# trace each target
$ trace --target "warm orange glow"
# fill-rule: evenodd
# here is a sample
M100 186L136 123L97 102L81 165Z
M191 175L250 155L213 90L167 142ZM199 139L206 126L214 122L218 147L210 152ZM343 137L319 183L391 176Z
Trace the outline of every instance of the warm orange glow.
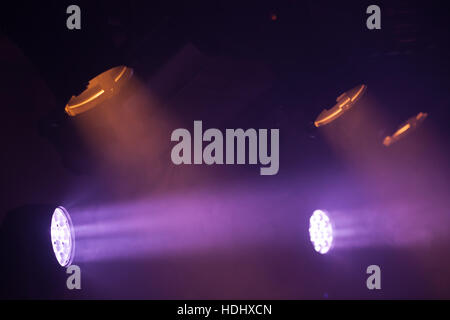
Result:
M324 125L333 121L339 117L355 105L355 100L362 95L366 87L365 85L361 85L341 94L336 100L337 104L330 109L326 109L315 119L314 125L317 127Z
M104 91L103 89L101 90L89 98L78 104L73 105L69 105L68 103L67 107L72 108L76 108L86 104L92 101L104 93Z
M350 99L348 96L347 99L339 105L339 108L341 108L350 101Z
M425 113L420 112L416 117L417 120L419 120L426 117L428 115Z
M326 122L331 119L335 116L342 112L343 110L338 108L336 111L324 118L315 122L315 126L318 127L319 127L320 124Z
M428 115L429 114L423 112L419 112L417 115L412 117L408 119L406 123L399 128L392 136L388 136L384 139L383 144L387 146L388 146L394 143L403 137L403 136L407 131L411 131L415 129L419 126L421 125L424 120Z
M385 146L389 146L392 142L392 140L390 136L388 136L383 140L383 143Z
M355 97L354 95L351 99L352 102L360 95L362 91L365 87L365 85L362 85L361 87L355 95Z
M133 75L133 70L125 66L119 66L110 69L102 73L89 81L88 87L78 96L72 96L65 108L66 113L71 116L75 116L91 109L111 98L120 92L123 87Z
M411 126L409 123L405 125L399 129L394 133L394 137L398 136L399 135L400 135L412 127Z
M116 82L122 77L125 72L127 68L127 67L124 66L121 72L120 73L114 80Z

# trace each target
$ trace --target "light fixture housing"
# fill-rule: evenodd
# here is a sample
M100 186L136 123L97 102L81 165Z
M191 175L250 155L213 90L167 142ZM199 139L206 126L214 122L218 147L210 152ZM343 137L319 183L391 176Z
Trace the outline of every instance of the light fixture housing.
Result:
M309 231L310 239L312 243L315 250L316 251L321 254L326 254L332 248L333 242L333 228L330 219L325 211L321 210L315 210L310 218Z
M125 66L120 66L109 69L89 81L87 88L80 94L76 96L72 96L68 103L66 104L65 109L66 113L71 116L75 116L85 112L99 105L105 101L118 94L121 90L129 81L133 74L133 69Z
M59 205L54 211L51 221L51 237L52 247L56 258L59 264L63 267L68 267L72 262L74 257L75 251L75 237L74 230L71 218L69 214L65 208Z
M410 118L397 129L395 133L390 136L386 136L383 141L383 143L386 147L390 146L406 136L407 135L417 129L423 122L426 118L427 118L428 114L423 112L419 112L417 115Z
M366 90L367 86L362 84L354 88L341 94L336 100L337 103L331 108L327 110L323 110L316 119L314 123L315 126L318 127L328 124L332 122L341 116L347 111L354 106L357 101L362 97Z

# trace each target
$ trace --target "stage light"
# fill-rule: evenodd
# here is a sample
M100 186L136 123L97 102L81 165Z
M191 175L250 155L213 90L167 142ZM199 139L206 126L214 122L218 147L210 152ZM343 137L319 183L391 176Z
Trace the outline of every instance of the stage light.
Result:
M325 211L319 210L315 210L310 218L310 224L309 229L310 239L316 251L322 254L326 254L330 250L333 243L333 230L331 222Z
M72 262L75 251L75 239L73 227L71 219L66 209L60 206L54 210L51 222L51 240L54 253L58 261L61 266L65 267L69 266Z
M419 127L426 118L429 115L426 113L420 112L415 116L410 118L403 124L402 124L392 136L386 136L383 141L383 144L387 147L391 145L401 139L405 137L405 136Z
M119 66L110 69L102 73L89 81L88 87L78 96L72 96L65 108L66 113L71 116L75 116L91 109L97 106L120 92L120 91L133 75L133 69L123 66Z
M332 122L341 116L347 111L354 106L357 101L361 98L365 91L367 87L366 85L362 84L340 95L336 100L337 103L329 110L323 110L316 119L314 123L316 127L322 126Z

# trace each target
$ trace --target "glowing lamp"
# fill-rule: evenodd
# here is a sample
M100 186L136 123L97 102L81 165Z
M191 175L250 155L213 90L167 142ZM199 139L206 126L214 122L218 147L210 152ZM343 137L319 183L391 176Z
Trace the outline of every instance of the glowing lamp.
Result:
M65 105L65 112L71 116L75 116L91 109L99 105L119 93L120 91L133 75L133 69L123 66L119 66L110 69L102 73L89 81L88 87L83 92L77 96L72 96L68 103Z
M331 249L333 242L333 230L331 222L328 216L325 211L319 210L315 210L310 218L309 231L310 239L316 252L322 254L326 254Z
M72 222L70 216L65 208L60 206L55 209L51 221L51 239L53 250L57 260L61 266L65 267L69 266L72 262L74 256L75 250L75 239L73 227Z
M417 129L423 122L427 117L429 115L426 113L420 112L415 116L410 118L403 124L390 136L386 136L383 141L383 144L387 147L393 144L403 138L410 133Z
M323 110L316 119L314 123L315 126L318 127L328 124L332 122L341 116L351 108L352 108L355 104L363 95L367 87L366 85L362 84L340 95L336 100L337 103L331 108L327 110Z

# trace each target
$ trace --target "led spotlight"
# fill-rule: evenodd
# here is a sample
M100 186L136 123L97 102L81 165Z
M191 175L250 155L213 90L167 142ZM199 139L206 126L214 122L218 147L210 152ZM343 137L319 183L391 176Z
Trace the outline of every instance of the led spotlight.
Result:
M323 254L327 253L331 248L333 241L333 231L331 222L329 218L325 212L321 210L315 210L310 219L310 224L309 229L310 239L316 251Z
M402 124L392 136L386 136L383 141L383 144L387 147L398 141L403 138L410 133L418 128L423 122L427 117L429 115L426 113L420 112L415 116L410 118L403 124Z
M331 108L328 110L323 110L316 119L314 123L315 126L318 127L328 124L332 122L341 116L347 111L354 106L356 102L360 99L366 90L367 86L362 84L340 95L336 100L337 103Z
M53 214L51 222L51 238L53 250L55 254L56 258L61 266L65 267L69 266L72 262L75 250L75 240L73 227L71 219L66 209L60 206L61 207L56 208Z
M66 113L72 116L76 116L93 108L115 95L119 92L133 75L133 69L125 66L120 66L109 69L89 81L89 85L80 95L71 97L65 108Z

